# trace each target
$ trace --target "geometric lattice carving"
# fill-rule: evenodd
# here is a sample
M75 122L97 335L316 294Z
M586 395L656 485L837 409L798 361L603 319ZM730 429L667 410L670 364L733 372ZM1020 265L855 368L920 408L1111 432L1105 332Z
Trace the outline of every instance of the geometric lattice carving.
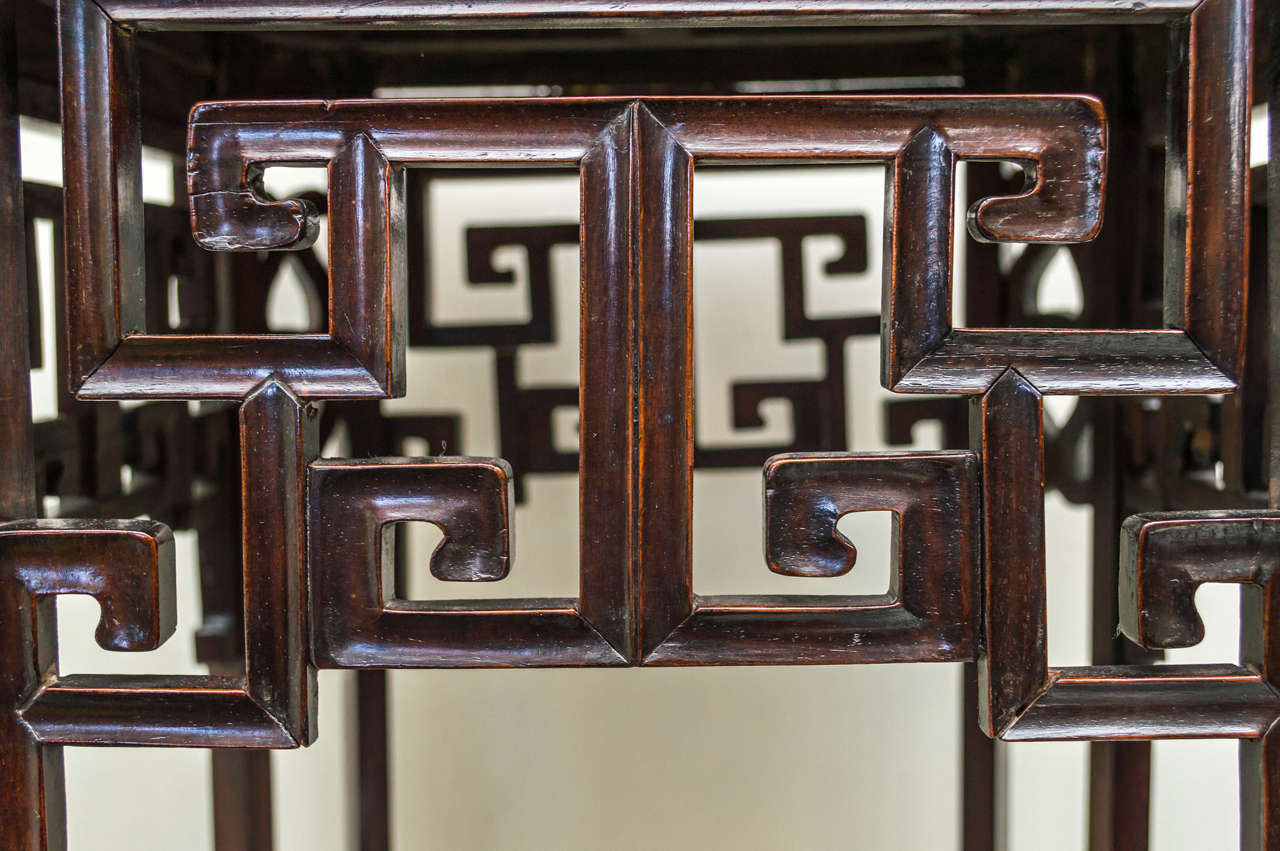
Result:
M1025 9L959 2L927 9L781 3L659 5L638 12L617 4L332 4L62 0L59 6L64 141L67 381L79 400L225 400L238 408L244 671L197 677L60 676L51 599L61 593L93 593L103 604L99 643L120 650L159 644L173 630L171 534L159 524L20 520L0 525L0 591L8 673L0 679L0 762L14 786L0 796L0 830L6 847L41 849L61 844L60 744L296 747L315 738L315 663L344 667L695 664L977 660L982 728L1006 739L1226 736L1246 739L1245 839L1280 847L1276 677L1273 514L1136 515L1125 527L1120 628L1148 649L1195 643L1201 633L1192 595L1200 582L1241 582L1247 587L1243 665L1048 667L1044 557L1044 395L1223 394L1238 390L1244 353L1251 6L1244 0L1115 5L1051 1L1035 6L1036 23L1167 24L1174 35L1167 162L1162 330L952 328L950 285L956 161L1014 160L1030 177L1023 191L978 197L968 220L975 239L1011 242L1086 242L1101 228L1110 147L1102 103L1088 96L676 97L426 101L235 101L200 104L189 115L188 186L194 237L212 251L299 249L316 237L316 213L305 200L266 198L260 176L270 163L322 163L330 169L328 328L313 334L154 333L141 186L136 30L283 23L295 26L584 24L626 26L650 21L951 25L978 20L1020 21ZM834 526L847 510L896 511L897 582L885 599L700 598L693 594L691 540L693 434L691 267L695 163L851 161L888 164L880 372L889 390L970 397L970 450L957 453L777 456L765 465L767 565L784 574L831 576L849 570L854 555ZM311 402L382 399L402 393L408 332L403 189L406 169L430 164L574 166L581 174L580 589L577 599L419 604L393 599L381 527L405 519L439 522L447 535L431 569L448 580L499 580L510 566L510 470L501 459L316 460L319 412ZM35 517L28 407L19 401L13 434L21 454L4 483L4 519ZM45 473L72 454L61 425L46 428ZM3 352L25 372L28 330L23 310ZM20 252L8 246L0 284L13 297ZM154 408L131 419L141 434L169 415ZM25 401L18 379L6 372L0 398ZM159 465L157 444L135 449L143 467ZM17 114L6 82L0 120Z

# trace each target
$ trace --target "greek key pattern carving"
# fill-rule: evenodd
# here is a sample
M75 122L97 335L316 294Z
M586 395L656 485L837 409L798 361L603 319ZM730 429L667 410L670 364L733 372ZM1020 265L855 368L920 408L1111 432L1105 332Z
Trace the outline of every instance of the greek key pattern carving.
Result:
M1159 16L1186 44L1170 95L1161 322L1143 330L1094 326L1030 308L1050 254L1100 237L1115 163L1104 102L1082 94L752 96L201 101L191 109L174 205L142 203L137 29L290 21L293 25L508 21L513 13L614 26L634 23L619 6L482 3L413 12L392 1L318 11L294 4L63 0L59 3L65 191L22 185L10 150L0 151L11 189L0 209L1 293L21 308L6 321L0 393L13 464L0 483L0 765L11 786L0 796L1 844L26 851L64 846L61 746L127 744L256 749L306 747L316 738L316 669L968 662L976 666L976 720L986 735L1011 740L1219 737L1245 740L1244 836L1251 847L1280 849L1280 760L1271 730L1280 713L1272 603L1280 512L1218 508L1197 479L1227 461L1235 497L1260 482L1259 436L1227 435L1263 403L1247 355L1249 3L1237 0L1158 4L1139 11L1113 4L1042 4L1048 18ZM1088 431L1117 411L1136 417L1146 469L1197 510L1133 512L1119 531L1117 619L1121 633L1148 657L1202 639L1193 593L1203 583L1238 583L1246 590L1240 664L1049 666L1046 648L1045 487L1087 502L1097 476L1070 466ZM756 425L765 400L790 401L794 439L769 447L705 447L694 441L692 243L764 236L780 244L784 339L822 342L823 378L733 384L734 426ZM420 210L430 167L575 169L581 184L581 222L469 228L466 257L472 284L511 283L491 262L499 245L523 245L529 258L530 320L458 327L432 323L422 272ZM866 220L859 216L693 220L695 165L880 163L886 171L881 313L817 320L804 314L802 239L834 234L844 245L829 272L866 268ZM760 467L764 501L764 569L786 576L835 577L854 569L858 548L836 526L851 511L893 512L893 563L889 593L875 596L701 595L693 593L692 473L695 467ZM434 602L400 599L390 525L425 520L444 531L429 571L445 582L500 582L515 571L512 514L528 473L578 471L579 591L575 597ZM200 530L205 622L197 643L211 673L194 677L59 673L54 599L88 593L102 605L97 643L118 652L158 647L175 629L173 527ZM410 439L461 449L458 415L384 415L378 402L406 393L408 348L492 348L503 457L403 455ZM959 164L1016 162L1026 182L971 192L965 228L976 243L1029 243L998 287L1028 324L955 326L952 291ZM885 409L891 441L925 418L944 422L946 450L857 452L846 449L845 341L878 335L881 384L904 398ZM581 261L580 376L577 385L524 388L514 378L518 347L554 341L549 251L576 243ZM36 288L25 261L34 219L49 220L66 264L57 277L59 353L40 341ZM285 334L266 327L266 292L287 252L294 252L316 305L314 328ZM266 168L299 163L327 168L325 196L271 197L263 183ZM27 370L49 358L67 381L54 419L31 423ZM231 268L246 299L230 323L211 292ZM578 452L555 446L552 412L578 408ZM746 2L731 13L800 21L804 8ZM1159 429L1111 399L1159 396ZM1081 397L1070 420L1046 426L1045 396ZM829 14L910 19L916 11L837 4ZM638 15L694 18L721 13L696 1L680 12L662 3ZM353 458L319 457L341 422ZM986 6L928 10L926 18L1020 11ZM4 87L0 119L16 123L16 83ZM311 254L327 215L327 265ZM12 81L12 21L6 19L4 69ZM119 519L160 510L172 523ZM58 518L43 518L43 497L58 498Z

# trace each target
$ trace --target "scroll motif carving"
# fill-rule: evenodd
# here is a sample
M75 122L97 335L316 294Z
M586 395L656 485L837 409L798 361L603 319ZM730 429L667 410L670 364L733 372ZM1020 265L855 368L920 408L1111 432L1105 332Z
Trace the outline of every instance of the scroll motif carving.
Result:
M66 394L57 419L32 426L24 391L28 360L46 358L24 308L6 323L0 393L18 412L2 422L17 451L4 476L0 588L8 634L0 754L16 788L0 796L0 834L6 847L44 850L62 843L60 745L125 744L252 748L305 746L315 737L315 667L603 666L976 660L984 731L1008 739L1246 738L1246 839L1277 846L1274 723L1280 711L1272 663L1272 514L1136 515L1125 528L1120 625L1146 648L1187 645L1200 637L1193 592L1202 581L1246 585L1245 662L1226 666L1050 668L1046 654L1044 396L1230 394L1257 377L1243 372L1251 7L1241 0L1131 6L1039 4L1036 20L1166 24L1178 39L1170 93L1163 328L1088 330L1045 316L1034 327L953 327L951 307L953 204L958 161L1015 160L1029 177L1024 188L978 193L967 226L977 241L1086 242L1102 228L1111 133L1099 100L1083 95L552 98L457 100L228 101L198 104L190 113L186 187L194 238L206 249L237 254L307 248L319 234L314 199L267 197L262 170L276 163L327 165L330 248L322 327L294 335L228 326L214 302L186 301L175 322L161 321L170 265L196 278L211 271L174 243L172 218L142 204L137 31L287 20L292 25L587 23L615 26L647 19L949 25L1025 13L1011 6L910 9L836 4L822 12L778 4L626 10L545 3L409 9L394 2L310 9L294 4L62 0L59 5L64 145ZM821 383L748 382L734 387L734 421L751 424L765 399L790 398L795 410L795 445L731 450L694 445L690 266L693 240L737 238L746 224L692 221L695 163L883 162L888 174L880 377L889 390L969 398L969 450L852 455L843 449L843 341L876 328L869 315L832 322L804 318L794 248L804 233L839 225L846 239L845 263L858 263L855 225L755 221L784 245L785 338L822 340L828 375ZM535 292L531 323L460 330L433 327L408 291L407 172L425 165L574 167L582 180L583 223L519 233L532 246L579 242L582 276L580 387L519 388L513 348L549 335L546 293ZM424 603L396 599L383 542L386 523L423 519L445 529L430 570L443 580L500 581L510 568L513 470L502 458L389 458L387 444L457 431L456 416L384 418L377 401L405 392L405 348L462 341L496 348L504 428L528 428L529 438L502 438L520 471L580 470L580 593L576 598ZM778 455L764 463L766 554L758 568L796 576L834 576L853 568L854 550L834 529L842 512L883 509L897 513L895 585L882 598L697 597L692 586L692 469L696 464L753 465L806 443L834 451ZM168 529L153 523L35 519L41 495L57 495L69 516L162 505L195 529L223 575L209 575L201 653L216 669L206 677L62 676L57 669L52 596L91 592L103 603L99 642L116 650L155 646L173 630L172 550ZM32 288L23 270L18 180L1 203L0 292L25 308ZM913 400L892 416L896 434L921 417L945 422L948 445L960 444L964 425L950 400ZM578 458L551 445L551 411L577 405L582 429ZM318 437L342 420L361 459L318 459ZM487 253L503 235L473 230L474 277L498 278ZM17 116L12 55L1 53L0 121ZM1194 459L1200 473L1228 454L1214 446ZM0 44L11 53L12 17L0 10ZM1062 447L1082 441L1083 419L1062 429ZM1186 417L1193 443L1214 413ZM217 478L217 496L196 496L190 484ZM0 169L17 159L6 136Z

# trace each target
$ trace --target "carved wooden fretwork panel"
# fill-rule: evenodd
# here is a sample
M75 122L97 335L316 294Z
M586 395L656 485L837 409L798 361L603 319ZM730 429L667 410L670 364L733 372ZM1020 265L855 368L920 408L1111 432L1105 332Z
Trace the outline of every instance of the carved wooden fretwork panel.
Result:
M1174 513L1118 503L1115 623L1140 657L1084 667L1051 668L1046 651L1045 487L1092 503L1105 470L1072 465L1086 434L1131 415L1137 433L1148 479L1188 481L1228 460L1240 493L1261 480L1261 433L1223 438L1262 406L1247 316L1251 6L1244 0L1142 4L829 5L821 11L779 3L593 4L330 4L63 0L58 4L65 191L22 186L17 167L12 13L0 40L4 67L0 295L16 307L0 337L7 469L0 481L0 837L5 848L40 850L63 846L62 746L156 745L256 750L307 746L316 738L316 669L973 662L973 727L1003 740L1233 738L1242 745L1244 836L1249 847L1280 849L1280 748L1271 731L1280 713L1272 596L1280 514L1247 495L1215 512L1198 496ZM202 99L188 113L185 182L171 206L142 203L139 32L280 24L307 30L333 25L490 26L733 22L951 24L1034 14L1052 24L1165 22L1174 38L1164 169L1162 310L1158 327L1127 328L1090 295L1079 318L1035 310L1035 290L1054 251L1073 251L1083 281L1100 265L1084 244L1106 239L1104 216L1133 128L1113 126L1102 98L1081 94L712 95L422 99ZM789 401L793 439L776 445L717 447L698 442L694 428L693 243L771 239L781 247L782 339L822 343L821 378L735 382L730 390L735 428L755 425L765 400ZM513 282L493 261L496 247L522 245L527 259L528 319L460 325L436 321L422 247L424 198L440 169L570 169L581 183L579 222L473 227L466 232L468 279L478 286ZM881 311L817 319L805 312L803 239L834 235L844 246L827 271L865 269L868 233L863 215L694 219L695 166L874 163L885 170ZM853 568L857 547L836 526L850 512L892 513L891 587L878 595L695 594L693 574L693 468L758 467L764 500L762 569L789 577L838 577ZM522 569L513 555L513 513L532 474L578 472L578 593L569 597L426 601L403 599L389 527L419 520L443 530L429 572L448 583L500 582ZM200 530L205 622L198 645L211 673L195 676L60 674L54 598L88 593L103 607L96 640L107 650L152 649L175 631L173 527ZM408 349L472 347L493 351L501 456L406 457L410 440L462 450L459 416L442 392L436 415L389 414L379 403L406 393ZM921 420L941 421L947 448L934 451L849 451L843 345L854 336L878 336L881 384L903 398L886 408L893 442ZM580 371L576 384L521 386L515 365L521 347L555 342L551 254L578 246ZM1204 582L1245 587L1240 664L1155 666L1149 658L1203 637L1193 593ZM968 194L967 233L980 244L1028 243L1017 261L985 279L1009 310L985 309L979 286L966 293L966 327L953 320L956 192ZM24 256L32 219L50 220L64 257L57 353L40 343ZM282 334L267 327L267 294L290 250L306 283L316 328ZM26 384L31 363L56 359L67 382L57 418L32 425ZM327 194L276 198L264 189L264 170L288 164L326 168ZM992 161L1019 165L1024 185L959 174ZM1046 396L1081 397L1069 420L1046 425ZM577 408L577 450L557 438L557 416ZM341 423L351 458L319 457ZM311 253L326 215L327 264ZM58 497L59 518L43 518L38 499ZM1128 395L1157 400L1148 409L1113 400Z

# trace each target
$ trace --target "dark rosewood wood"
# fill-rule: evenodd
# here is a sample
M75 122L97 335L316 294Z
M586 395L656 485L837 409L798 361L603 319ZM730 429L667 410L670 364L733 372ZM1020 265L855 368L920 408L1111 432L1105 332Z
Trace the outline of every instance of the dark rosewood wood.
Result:
M1114 740L1172 738L1256 738L1267 732L1280 708L1280 698L1254 671L1233 665L1136 667L1132 666L1055 669L1043 693L1019 717L1016 724L1001 735L1007 740Z
M390 847L391 816L390 797L390 764L389 709L387 695L387 672L380 670L361 669L355 672L356 681L351 708L352 728L350 761L352 765L348 787L351 803L350 810L357 838L352 847L361 851L387 851Z
M1280 281L1280 217L1275 211L1280 209L1280 133L1272 131L1269 140L1270 148L1267 169L1267 253L1269 294L1266 407L1267 421L1268 507L1280 511L1280 297L1276 296L1275 282ZM1241 808L1242 842L1247 848L1280 848L1280 738L1274 724L1260 740L1242 742L1240 750ZM1269 583L1264 595L1254 590L1242 604L1241 632L1242 661L1258 667L1273 688L1280 687L1280 669L1276 656L1276 601L1277 585ZM1280 117L1280 70L1280 16L1271 14L1270 21L1271 48L1268 71L1268 115L1272 127Z
M1008 826L1004 803L997 787L998 765L995 742L983 733L979 720L978 666L973 661L963 664L963 681L961 691L961 807L960 846L963 851L995 851L999 846L997 837L1003 837Z
M976 439L984 470L986 597L986 645L980 668L984 728L1008 740L1085 739L1096 740L1183 737L1257 738L1267 732L1275 718L1280 696L1257 669L1247 666L1102 666L1053 670L1047 665L1042 490L1042 400L1032 387L1011 370L974 406ZM1270 566L1269 515L1201 514L1137 516L1126 522L1122 553L1120 625L1130 638L1146 647L1185 646L1199 641L1190 593L1202 581L1250 581L1269 586L1260 564ZM1245 633L1246 641L1261 640L1262 629Z
M1194 513L1161 513L1132 516L1125 521L1122 534L1120 586L1120 629L1135 642L1145 647L1192 647L1203 639L1204 629L1194 604L1195 591L1206 582L1248 583L1265 588L1280 565L1280 516L1261 512L1198 512Z
M53 679L22 707L21 716L39 740L64 744L117 744L243 747L293 747L310 742L314 736L315 673L304 650L307 632L304 562L305 540L305 468L315 451L313 415L279 383L267 382L245 401L240 410L242 496L244 569L245 675L127 677L79 675Z
M272 820L273 812L269 751L218 749L211 752L214 842L217 851L271 851L273 844Z
M15 120L20 102L50 119L59 100L50 58L19 63L14 3L0 9L0 844L26 850L65 846L62 744L294 747L316 736L313 664L360 668L972 660L984 731L1007 739L1087 739L1098 743L1168 737L1240 737L1244 845L1280 849L1272 513L1243 510L1260 502L1266 393L1260 309L1276 310L1250 290L1248 134L1253 8L1247 1L254 3L252 0L59 0L57 16L66 192L22 188ZM887 164L884 312L879 318L885 386L896 391L950 395L890 409L898 434L920 418L948 427L947 446L963 445L960 407L972 407L970 451L858 454L845 451L845 341L877 330L869 315L830 324L804 316L802 225L758 224L784 245L784 338L822 340L827 374L820 382L745 382L732 388L734 427L758 424L761 402L785 398L796 408L794 445L749 451L694 446L690 264L692 239L734 237L691 219L694 165L871 161ZM959 69L968 90L1058 92L1049 96L654 97L647 92L728 92L745 60L703 74L606 70L594 53L511 72L533 76L573 64L593 90L628 96L482 101L232 100L234 97L367 95L403 57L423 56L432 36L389 30L768 26L790 45L804 23L819 39L845 32L899 75L920 64L949 74ZM582 252L581 363L578 387L521 388L515 367L519 344L552 341L549 290L531 283L534 318L524 326L431 327L419 292L421 166L567 166L582 179L582 224L519 235L545 259L551 245L577 241ZM692 593L692 467L765 465L765 559L783 575L836 576L854 567L854 546L835 531L847 511L897 512L895 585L884 598L698 597ZM440 579L500 580L510 567L511 501L528 472L580 470L580 596L566 599L444 603L399 600L382 533L385 522L439 522L448 536L431 569ZM155 646L172 631L172 555L168 528L99 518L150 515L199 532L205 623L197 647L212 671L202 678L58 675L53 595L92 592L104 603L99 640L115 650ZM403 394L408 345L483 345L495 350L503 452L517 469L496 458L400 459L404 437L457 442L455 415L397 418L377 411L378 399ZM1094 667L1054 669L1046 663L1044 489L1094 505ZM1006 273L978 247L969 279L968 328L954 328L951 315L952 209L958 160L1009 160L1030 180L975 192L968 227L976 240L1031 242ZM1096 751L1094 847L1138 847L1146 842L1146 744ZM218 848L265 847L272 841L265 754L224 751L214 760ZM1149 664L1158 648L1196 643L1198 583L1238 581L1246 590L1240 665L1162 667ZM1169 33L1168 120L1161 147L1148 117L1163 80L1119 111L1125 81L1097 72L1154 24ZM360 840L386 847L385 680L362 670L357 738L373 746ZM1030 308L1056 244L1097 235L1107 209L1111 247L1071 249L1088 296L1080 318ZM1104 25L1122 35L1088 37L1089 70L1047 69L1060 55L1042 34L1025 36L1046 56L984 34L986 24ZM291 248L311 287L310 331L270 334L265 307L281 254ZM54 223L59 339L55 354L38 335L31 210ZM144 137L187 155L174 206L143 205L139 154ZM966 818L966 849L995 844L991 750L966 741L971 778L978 778ZM270 198L261 184L270 164L326 164L328 197ZM29 366L56 357L63 388L56 418L33 426L26 384ZM1043 396L1165 396L1148 405L1082 398L1069 422L1056 428L1043 415ZM895 54L865 24L915 26L934 58ZM504 234L476 232L468 259L474 281L501 277L491 258ZM577 402L581 452L556 451L551 415ZM357 460L315 459L320 436L344 423ZM156 55L192 68L190 90L155 79ZM329 269L309 251L321 209L329 216ZM221 255L195 259L174 217L188 212L195 241ZM50 40L25 0L19 27ZM179 115L193 101L185 152L175 134ZM1091 472L1076 468L1086 438L1098 445ZM42 521L41 496L56 496L63 518ZM1116 598L1116 526L1127 515ZM1129 256L1161 255L1163 277ZM540 32L548 51L579 38ZM650 85L595 88L597 82L643 78ZM314 73L279 73L303 56ZM189 412L179 399L224 400ZM1163 195L1149 163L1163 160Z
M983 474L983 619L985 642L979 658L980 722L989 735L999 734L1015 721L1017 713L1035 696L1047 677L1046 642L1046 595L1044 571L1043 445L1043 399L1036 389L1014 369L1007 370L984 396L972 402L971 429L974 450L979 457Z
M452 581L500 580L509 570L510 538L509 502L510 468L500 460L433 458L314 462L311 468L312 608L317 614L313 642L317 664L338 667L468 667L622 663L624 659L577 610L576 600L507 600L484 605L474 601L416 602L396 598L386 525L413 520L436 523L446 536L431 558L430 571L439 578ZM584 586L584 599L593 591Z
M808 610L814 616L805 632L794 633L805 612L793 619L763 605L764 601L693 599L691 554L692 387L690 291L691 197L694 163L747 159L893 159L931 127L945 128L957 156L1034 158L1049 175L1044 185L1055 184L1052 157L1041 155L1048 116L1068 116L1080 142L1072 148L1085 162L1102 142L1097 103L1087 100L928 98L907 100L867 98L772 98L764 99L644 100L637 111L639 237L637 283L640 312L657 327L639 337L639 355L644 371L640 392L641 430L639 457L641 656L648 663L767 662L876 661L900 658L911 642L904 635L899 644L857 640L842 644L829 643L832 626L821 606ZM1088 239L1097 224L1086 210L1101 201L1101 168L1086 176L1084 194L1045 215L1027 215L1042 203L1035 193L1021 198L985 198L975 202L974 219L988 235L1003 238ZM918 251L895 254L891 248L885 254L901 259L886 266L886 286L904 278L922 280L935 272L935 259ZM791 637L786 641L720 640L716 634L739 636L753 619ZM947 170L942 191L948 202L924 210L949 222L953 176ZM1000 123L1017 116L1008 136L973 133L976 123ZM922 177L895 165L894 178L915 189ZM904 223L890 215L885 239L889 246ZM943 655L921 658L952 658L959 645L942 638ZM883 326L886 339L895 337L898 326L887 319ZM884 627L891 627L892 610L880 611ZM950 287L950 262L942 275ZM913 233L924 224L912 221Z
M636 584L636 645L641 658L647 657L689 616L692 606L692 425L687 416L692 407L692 250L691 239L693 158L644 106L636 111L634 137L638 152L635 181L635 289L639 316L647 333L636 333L635 346L640 378L637 389L638 423L635 475L636 498L630 575ZM645 581L649 565L662 565L663 582Z
M25 229L20 164L16 6L9 3L0 9L0 176L4 182L0 186L0 297L10 308L0 313L0 433L6 448L4 461L0 466L0 518L9 521L38 516L29 377L30 359ZM17 717L17 708L38 685L49 663L47 646L44 659L32 654L37 602L23 584L22 578L6 563L0 566L0 593L5 597L0 660L0 773L7 779L0 792L0 840L19 851L65 846L65 809L62 749L41 746ZM0 552L19 538L16 530L5 533L8 525L0 526ZM44 604L45 621L53 616L53 606ZM43 555L46 560L56 555L50 546ZM48 630L53 626L43 621L38 625Z
M0 821L6 846L17 851L65 847L65 807L61 748L42 742L41 734L24 721L20 712L24 705L45 695L57 679L55 595L73 593L95 596L103 610L95 638L104 649L152 650L171 635L175 626L173 538L165 527L149 521L17 521L0 525L0 598L8 615L0 621L0 645L7 649L0 662L0 765L7 780L0 798ZM105 736L132 727L133 719L128 712L112 714ZM95 725L92 720L82 726L87 731Z
M30 393L28 374L30 367L28 288L22 183L19 165L18 86L17 50L14 6L9 4L0 13L0 187L0 292L0 302L9 306L4 312L0 327L0 405L5 413L0 418L0 444L6 447L4 463L0 465L0 520L34 517L36 492Z
M1037 18L1072 23L1131 21L1158 23L1184 18L1198 6L1197 0L1164 0L1139 6L1115 4L1114 0L1005 0L982 4L970 2L940 3L845 0L841 2L774 2L770 0L748 0L729 5L711 0L651 0L619 6L608 2L564 0L445 2L426 8L409 0L374 0L355 6L332 2L279 2L266 5L256 0L188 0L177 10L162 0L106 0L101 4L116 22L152 29L190 29L200 27L247 27L269 24L276 26L315 28L398 24L406 26L487 27L626 26L685 23L731 25L797 24L828 25L854 21L865 23L1020 23L1030 13Z
M118 26L91 0L67 0L59 3L59 39L63 86L62 112L66 225L67 311L74 390L110 355L124 337L145 330L141 284L144 265L141 213L141 141L138 124L138 86L132 35Z
M1248 150L1251 94L1252 3L1239 0L1206 0L1197 6L1186 26L1190 49L1180 54L1170 76L1174 93L1185 84L1187 98L1172 97L1166 159L1166 185L1186 190L1169 192L1170 205L1165 214L1166 246L1165 320L1170 326L1184 328L1213 362L1232 378L1237 378L1244 353L1244 302L1248 281L1248 237L1249 207Z
M1114 332L1102 331L981 330L954 330L893 388L901 392L948 392L981 393L989 389L1007 367L1013 367L1042 394L1145 394L1230 392L1236 388L1184 332L1175 330Z
M853 567L854 546L835 530L839 517L854 510L889 510L895 514L895 551L888 594L868 597L692 597L683 601L684 621L644 659L646 664L887 662L892 661L940 661L971 658L974 650L973 619L976 597L976 512L977 470L974 455L966 452L934 453L803 454L773 457L765 466L765 550L770 569L788 575L837 576ZM654 570L647 579L654 583L661 578Z

